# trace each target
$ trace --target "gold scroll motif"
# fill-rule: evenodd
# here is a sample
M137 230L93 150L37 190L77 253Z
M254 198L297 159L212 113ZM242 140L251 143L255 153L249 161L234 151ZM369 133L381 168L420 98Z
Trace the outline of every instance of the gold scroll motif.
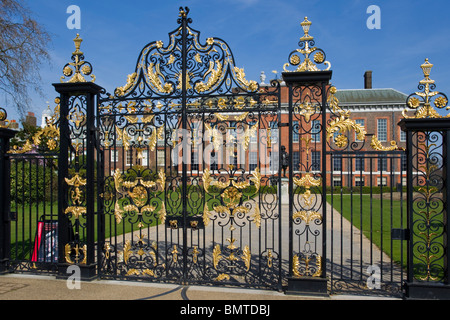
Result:
M213 250L213 266L215 270L218 270L219 264L221 260L225 259L232 263L241 260L244 262L246 272L250 271L251 263L251 252L248 245L243 249L241 257L237 256L238 251L238 247L234 245L237 239L231 238L226 239L229 243L226 249L230 250L230 254L224 258L219 244L216 245ZM222 273L214 280L218 281L229 280L230 278L229 274Z
M258 90L258 85L256 81L251 80L249 81L245 79L245 73L243 68L234 67L233 70L236 80L247 90L251 92L254 92Z
M203 220L206 227L209 223L213 211L219 213L224 213L231 218L234 218L237 213L250 214L250 209L244 205L242 198L244 197L243 191L252 185L249 183L252 182L256 189L253 195L257 194L259 192L261 177L260 171L257 167L248 181L236 182L233 178L226 182L217 181L212 178L209 169L205 169L202 178L204 190L208 193L211 191L209 187L215 187L220 193L223 205L218 205L214 206L212 212L208 208L208 204L205 203L203 215ZM257 205L255 205L254 213L251 217L255 225L259 228L261 224L261 214ZM234 228L232 222L229 228Z
M74 245L76 246L69 245L71 244L66 244L65 247L65 259L67 263L72 264L77 264L84 265L86 264L87 256L87 244L80 248L78 244ZM72 254L73 252L74 259L72 259ZM80 258L83 257L82 259Z
M165 82L165 78L163 74L161 73L159 64L155 65L151 62L149 66L147 69L147 74L152 88L161 93L168 94L172 93L174 89L172 84L171 83L167 83L163 84L161 80L161 77Z
M56 106L54 109L53 114L51 118L46 119L46 126L38 131L36 133L31 139L26 141L22 148L18 148L17 146L12 147L7 153L14 154L23 154L32 151L35 147L41 145L44 141L47 148L51 151L57 150L59 146L60 136L60 131L57 125L59 120L60 110L60 98L55 98L55 102Z
M390 151L403 150L405 149L401 148L398 146L396 141L391 141L391 145L390 147L386 147L382 145L382 144L375 135L372 138L371 142L371 146L374 150L379 151Z
M83 191L79 188L86 186L87 182L86 179L82 179L77 172L71 179L65 178L67 185L74 188L71 192L71 199L73 206L66 207L65 213L66 215L70 213L74 216L75 219L79 219L79 217L86 213L86 207L82 205L83 201Z
M316 104L311 104L310 102L307 102L303 103L299 106L294 107L294 113L299 115L304 116L306 122L309 122L311 118L311 116L315 114L316 112L320 112L320 105Z
M317 187L321 186L322 182L321 178L318 179L313 177L311 173L307 173L300 179L294 177L293 180L294 184L300 187L304 187L306 189L304 193L300 196L303 200L305 207L311 208L313 204L314 196L310 189L313 187ZM317 219L321 221L322 219L322 215L315 211L307 210L309 211L301 211L293 213L293 221L299 218L304 221L308 226L312 220Z
M345 133L355 131L357 140L364 141L367 135L368 135L364 126L357 124L354 120L350 119L351 112L347 110L343 110L339 105L339 101L335 96L337 89L333 86L330 90L331 95L328 100L329 105L333 113L337 115L336 119L332 120L327 128L327 141L334 137L334 142L338 148L343 148L347 147L349 141ZM377 151L385 151L404 150L399 147L396 141L391 141L390 146L386 147L381 143L375 135L374 135L371 140L370 146Z
M223 76L223 70L222 65L220 61L210 61L209 69L206 72L203 76L203 79L207 79L205 78L210 74L208 81L206 83L202 82L198 82L195 86L195 90L200 93L202 93L210 90L215 85L216 85ZM215 65L217 65L217 68L214 68Z
M146 257L151 259L153 267L157 267L157 261L156 256L157 246L156 241L152 243L149 248L144 248L145 245L142 237L137 237L139 238L134 247L131 244L130 240L125 241L124 250L122 254L124 264L128 267L132 257L138 257L138 263L146 259ZM126 276L137 276L141 275L144 276L148 276L156 278L157 274L152 270L147 268L143 269L137 269L132 267L127 270Z
M313 210L315 195L311 192L311 188L316 187L320 187L322 184L322 178L315 178L312 173L308 172L300 178L294 177L292 182L299 187L305 188L305 191L299 196L303 201L304 210L299 211L294 213L292 217L293 221L300 220L304 222L308 229L312 221L317 221L321 223L323 219L322 214L314 210ZM292 269L293 275L296 277L307 276L318 277L322 275L321 266L321 258L318 254L312 253L309 249L293 256ZM312 139L305 138L301 139L305 141L308 154L310 150L309 145ZM310 270L314 270L310 264L314 258L316 263L315 271L314 273ZM302 269L304 274L300 272L302 260L306 266ZM307 242L305 248L309 248L309 242Z
M124 213L129 212L135 212L141 217L144 213L157 214L161 223L164 223L166 219L166 210L164 202L162 200L160 208L156 213L157 207L150 205L146 205L151 201L151 196L148 190L149 189L159 186L158 190L163 191L165 190L166 179L164 170L160 169L158 173L158 179L155 181L148 180L141 174L146 170L141 166L136 166L139 175L134 179L130 181L128 180L124 181L124 176L120 170L121 169L116 169L114 176L114 182L116 194L121 196L116 198L114 213L117 224L120 224L123 218ZM126 197L132 200L132 204L129 204L123 207L120 204L120 198Z
M5 109L0 109L0 128L4 128L7 129L10 127L11 123L11 121L7 119L7 115L6 111L7 110L3 111Z
M227 216L230 220L229 230L232 232L235 230L234 221L238 215L243 218L242 214L247 217L250 213L249 207L245 206L244 198L248 195L243 192L250 187L252 182L256 190L253 195L259 192L261 181L261 175L257 167L248 181L238 181L232 178L225 182L214 180L211 176L209 169L205 169L202 178L204 190L210 194L220 192L221 205L215 205L211 208L205 202L203 213L203 220L205 227L209 225L214 211L223 217ZM225 240L230 243L226 248L227 256L224 255L219 244L216 245L213 250L213 265L214 269L224 271L219 267L219 263L222 259L229 262L228 268L234 268L237 261L243 261L246 273L250 270L251 264L251 252L249 246L245 246L242 252L236 244L237 239L231 236ZM249 220L253 222L258 229L261 227L261 214L258 205L255 205L254 211ZM232 277L226 273L222 273L214 280L219 281L228 280ZM218 198L214 194L214 199Z
M303 276L320 277L322 274L322 260L321 256L313 254L301 254L299 255L294 255L293 260L293 265L292 272L295 277L299 278ZM303 274L299 272L302 266L302 260L304 263L304 270ZM315 259L315 268L310 266L313 259ZM312 272L315 270L314 274Z
M122 141L122 144L125 150L131 150L131 145L133 138L127 133L126 128L121 129L116 125L115 127L118 141ZM150 151L154 151L157 145L157 141L163 139L164 125L158 128L154 127L151 135L148 141L148 146L150 149ZM154 116L149 116L143 117L139 120L136 116L126 116L125 118L129 121L134 124L140 121L146 124L151 122ZM137 154L138 159L142 159L142 153L146 146L141 142L145 141L140 132L135 140L142 145L138 146L140 147L135 147L138 152L138 156Z
M340 148L345 148L348 144L348 138L344 134L353 130L355 131L358 140L364 141L367 133L365 127L361 125L356 123L354 120L350 119L350 111L346 111L339 107L339 101L335 96L337 89L333 86L330 90L330 96L328 99L328 103L333 113L337 115L336 119L332 120L327 128L327 141L329 141L337 132L338 134L335 139L335 144Z
M137 78L137 73L135 72L132 74L128 75L126 85L116 88L115 91L116 96L122 97L123 96L127 94L131 88L135 85Z

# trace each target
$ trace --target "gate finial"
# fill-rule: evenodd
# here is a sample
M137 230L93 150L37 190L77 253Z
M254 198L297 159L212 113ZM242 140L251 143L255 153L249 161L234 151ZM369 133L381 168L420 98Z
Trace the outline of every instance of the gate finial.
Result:
M183 18L186 18L190 10L188 7L182 8L184 7L180 7L179 10L180 15L179 16Z
M76 38L73 40L75 45L75 50L72 54L72 62L68 63L64 66L63 71L64 76L61 77L61 84L65 78L72 76L72 78L66 82L71 83L88 82L83 76L91 76L93 82L95 82L95 77L92 73L92 65L88 62L83 60L84 58L84 53L80 49L83 39L81 39L79 34L77 34Z
M408 109L403 110L403 116L406 118L437 118L450 117L450 114L446 116L441 116L431 104L433 103L436 108L450 110L447 96L443 93L434 90L436 86L434 80L429 78L433 64L430 63L428 59L425 59L425 63L420 66L424 75L424 79L419 82L418 90L423 90L423 92L416 92L410 95L407 99L407 105L409 109L416 110L413 117L407 116Z
M289 59L289 63L284 64L284 72L292 72L286 69L291 65L294 66L299 66L293 72L300 72L319 71L323 71L318 68L316 64L323 64L327 66L327 67L324 71L330 70L331 66L330 62L326 61L326 57L325 52L321 49L315 47L314 37L312 37L309 33L310 28L312 24L306 16L301 24L304 34L300 39L300 49L297 49L290 54ZM302 63L300 56L296 53L300 53L304 56L304 60ZM311 61L310 56L314 53L313 61Z

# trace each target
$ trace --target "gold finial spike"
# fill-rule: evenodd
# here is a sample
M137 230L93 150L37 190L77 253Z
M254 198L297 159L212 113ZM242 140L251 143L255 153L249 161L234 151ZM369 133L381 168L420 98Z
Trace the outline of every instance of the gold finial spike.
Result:
M76 38L73 40L75 44L76 51L71 54L76 55L81 55L84 53L80 51L81 44L83 41L83 39L81 39L79 34L77 34Z
M432 69L434 65L430 63L428 58L426 58L425 61L425 63L421 65L421 68L424 74L425 79L420 82L422 84L431 84L435 82L435 81L430 79L429 77L431 73L431 69Z
M299 40L304 41L306 41L314 39L310 34L309 36L309 31L312 24L313 23L308 20L308 17L305 17L303 22L301 24L302 27L304 32L304 36Z

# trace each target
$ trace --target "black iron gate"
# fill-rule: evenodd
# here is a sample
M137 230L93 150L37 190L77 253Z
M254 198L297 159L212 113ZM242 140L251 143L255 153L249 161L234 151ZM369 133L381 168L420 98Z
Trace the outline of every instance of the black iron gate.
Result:
M154 41L142 50L134 72L128 76L127 83L110 93L83 77L92 75L92 68L80 50L81 39L77 36L72 61L63 68L64 77L71 77L67 82L54 85L60 96L54 120L22 149L4 156L11 132L4 133L8 140L2 140L1 174L9 173L23 184L11 185L11 205L2 214L1 270L54 271L63 276L71 264L80 266L83 279L106 278L194 284L260 287L305 294L356 293L401 294L408 288L408 294L436 287L444 293L448 282L445 220L448 174L445 159L449 146L445 121L435 122L436 135L427 131L427 124L407 120L403 123L408 139L408 152L393 144L387 148L353 119L350 112L342 109L336 96L337 89L330 84L332 74L324 52L316 47L309 30L311 23L305 18L300 48L291 53L282 79L264 87L245 78L244 70L236 66L233 54L227 44L219 38L200 39L200 33L191 28L188 8L180 8L179 28L169 34L169 43ZM44 136L51 153L30 155L32 141L41 143ZM32 236L32 230L48 231L49 239ZM446 107L448 100L443 94L434 105ZM417 108L421 105L411 100L407 105ZM33 249L41 242L43 251ZM429 87L420 98L430 94ZM434 156L442 150L442 158Z
M128 278L187 283L228 284L278 288L282 286L281 238L281 210L278 167L279 157L279 137L278 133L280 93L277 81L270 88L260 88L256 82L246 80L244 70L237 67L230 48L222 39L208 37L205 44L200 40L198 31L191 28L187 8L180 10L179 27L169 35L170 41L167 45L160 41L152 42L142 50L135 72L130 75L126 85L101 96L98 106L99 141L104 150L104 188L105 238L103 257L99 271L102 277Z
M401 295L403 283L406 276L406 262L407 246L406 239L403 233L407 226L406 203L407 205L406 185L403 184L406 178L406 155L404 151L331 151L326 154L329 162L331 183L327 198L331 210L328 219L330 226L328 237L330 263L329 268L329 275L331 282L331 293L350 292L356 293L369 292L376 294Z

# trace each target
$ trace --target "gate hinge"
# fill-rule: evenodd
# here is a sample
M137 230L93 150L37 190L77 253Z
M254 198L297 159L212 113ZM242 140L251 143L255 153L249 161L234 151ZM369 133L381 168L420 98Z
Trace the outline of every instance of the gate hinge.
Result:
M410 238L410 230L408 229L392 229L391 232L391 239L394 240L403 240L408 241Z

